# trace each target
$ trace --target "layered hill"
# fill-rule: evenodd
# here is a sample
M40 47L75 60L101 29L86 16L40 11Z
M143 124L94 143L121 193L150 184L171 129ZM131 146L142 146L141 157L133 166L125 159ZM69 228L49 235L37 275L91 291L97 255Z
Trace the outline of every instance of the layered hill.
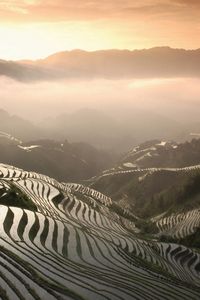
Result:
M153 140L145 142L135 147L129 151L110 169L104 170L102 173L91 179L92 182L95 182L99 179L103 177L112 177L112 175L122 174L126 174L144 171L149 169L150 170L158 171L161 170L168 170L175 171L179 169L182 169L200 164L200 139L195 139L182 143L172 142L174 141L169 141Z
M95 175L96 174L114 163L115 157L107 152L99 150L86 143L69 143L66 139L62 142L58 142L48 139L36 140L29 142L23 142L9 134L0 131L0 152L1 162L2 162L17 166L21 168L28 169L48 175L60 180L67 181L67 180L72 181L74 180L79 181Z
M169 47L156 47L150 49L128 51L130 50L104 50L89 52L80 50L66 51L54 54L44 59L36 61L21 61L17 62L0 60L0 75L7 76L22 81L55 80L55 79L84 78L95 78L118 79L138 78L195 77L199 77L199 67L200 49L195 50L173 49Z
M122 209L133 212L144 221L137 223L144 233L152 233L156 234L157 238L170 239L170 238L185 244L191 244L200 248L200 242L198 237L198 233L200 226L200 157L199 152L200 140L193 140L189 143L179 144L173 142L155 141L151 141L143 144L133 149L124 156L120 162L111 169L107 170L88 181L89 186L94 188L102 192L111 197ZM189 235L192 240L187 242Z
M189 133L194 130L190 130L190 123L186 126L174 119L163 115L155 113L149 110L141 109L120 109L120 113L117 108L115 112L103 111L95 109L84 108L73 112L74 113L64 113L54 118L50 118L41 124L44 128L49 129L55 133L54 136L63 138L67 136L71 141L84 141L91 144L96 147L106 149L112 149L116 152L121 153L127 152L130 148L156 136L159 139L163 138L166 139L173 139L181 141L190 138ZM200 130L200 126L196 126L196 131L198 132L198 127ZM143 122L146 118L149 122Z
M200 287L199 273L200 269L200 256L198 252L186 247L172 243L166 243L143 239L137 237L139 230L136 225L137 217L130 213L128 214L122 211L113 203L112 199L94 190L79 184L67 183L60 183L51 178L37 173L24 171L20 169L6 165L0 165L0 266L0 294L2 299L122 299L199 299Z
M13 136L18 138L19 139L26 140L35 139L40 137L46 137L47 135L42 129L31 123L31 122L16 115L9 114L8 112L2 109L0 109L0 132L5 133L3 132L8 133Z
M147 110L138 109L121 111L120 115L113 112L105 112L97 109L83 108L71 112L67 112L38 121L28 121L25 114L24 118L10 113L0 108L0 131L8 133L17 138L26 142L40 139L46 139L63 140L68 139L72 142L86 142L99 149L111 150L118 153L127 152L131 147L156 136L159 139L174 139L180 141L190 139L189 133L194 132L198 132L200 128L198 123L194 127L189 124L185 125L171 118L166 117L161 114L157 114ZM143 122L144 119L148 119L148 123Z

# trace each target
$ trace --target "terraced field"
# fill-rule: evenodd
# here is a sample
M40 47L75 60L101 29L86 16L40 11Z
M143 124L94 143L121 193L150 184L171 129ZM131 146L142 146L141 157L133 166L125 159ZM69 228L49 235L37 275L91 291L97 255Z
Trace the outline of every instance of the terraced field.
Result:
M200 165L195 165L181 168L146 168L130 167L132 166L122 168L119 167L112 170L106 170L98 176L92 178L88 181L88 185L91 187L97 188L101 190L105 190L109 195L109 187L115 186L115 191L111 190L111 195L116 193L116 189L121 190L122 197L119 201L119 205L123 207L130 207L129 203L135 207L134 198L134 194L128 198L128 188L135 184L135 189L149 178L149 183L153 175L158 175L150 182L155 186L159 184L163 186L163 190L171 184L173 186L173 180L165 186L157 181L161 176L165 176L167 183L168 177L174 178L174 183L177 177L174 176L181 176L184 180L184 175L189 177L196 176L200 170ZM157 215L153 214L150 220L155 224L159 232L159 236L165 235L174 239L182 239L195 233L198 228L200 228L200 206L196 205L194 209L191 208L182 212L174 211L172 214L167 211ZM135 178L136 184L131 182ZM152 196L152 195L148 197L150 202ZM181 207L184 208L184 203ZM162 187L158 193L162 190Z
M94 177L89 180L90 182L91 180L92 184L102 178L111 176L115 176L123 174L130 174L141 173L141 174L145 173L145 175L151 174L154 172L166 171L175 172L189 172L193 171L200 170L200 165L193 165L195 166L191 166L180 168L142 168L132 167L129 169L124 168L122 169L115 169L107 170L102 173L99 175Z
M14 188L36 206L36 210L23 209L12 205L0 205L0 299L7 299L92 299L142 299L170 299L199 299L200 291L200 253L180 245L138 239L136 235L138 229L134 223L134 216L125 212L119 215L113 208L112 199L90 188L71 183L60 183L48 177L36 173L28 172L6 165L0 165L0 201Z
M184 238L194 233L195 233L196 229L200 227L200 208L198 209L191 210L185 213L173 214L167 217L162 217L155 221L160 233L164 234L169 235L173 238L178 239ZM154 219L151 220L154 221Z
M169 141L164 141L156 140L148 141L135 147L128 152L122 157L120 161L110 169L105 170L97 176L95 176L90 180L93 182L105 177L116 176L122 174L132 174L145 172L148 174L154 172L166 171L175 172L187 172L194 171L200 168L199 162L200 160L199 152L200 146L200 139L195 139L190 142L179 144L175 142Z

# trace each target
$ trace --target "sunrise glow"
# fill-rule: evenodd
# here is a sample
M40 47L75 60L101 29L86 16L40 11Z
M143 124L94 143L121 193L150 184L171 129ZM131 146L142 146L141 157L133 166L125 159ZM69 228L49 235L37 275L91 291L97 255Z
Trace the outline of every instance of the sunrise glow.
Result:
M86 1L75 1L75 5L68 1L35 1L16 1L0 1L0 37L1 39L0 54L1 59L38 59L59 51L75 49L82 49L90 51L102 49L137 49L150 48L156 46L169 46L174 48L197 49L200 45L200 27L196 21L199 17L199 13L194 4L188 6L186 1L173 1L167 0L157 1L143 0L136 4L131 1L94 1L90 2ZM193 11L193 18L188 17ZM191 1L196 3L197 6L197 1Z

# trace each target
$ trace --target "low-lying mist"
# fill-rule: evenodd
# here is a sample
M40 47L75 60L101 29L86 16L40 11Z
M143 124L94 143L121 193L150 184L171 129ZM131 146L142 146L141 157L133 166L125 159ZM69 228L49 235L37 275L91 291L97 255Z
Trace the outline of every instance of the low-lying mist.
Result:
M61 80L50 82L46 81L30 83L26 83L15 81L6 77L1 77L0 82L0 108L6 110L11 115L16 115L24 119L31 121L34 125L46 130L47 134L43 132L40 137L47 136L56 139L68 138L72 141L81 141L88 142L102 148L113 147L119 147L123 144L125 148L129 147L141 141L156 138L167 138L171 139L175 138L186 139L190 132L196 132L200 131L199 117L200 109L200 79L190 78L184 78L129 80L105 80L101 79L87 80ZM25 134L27 140L29 133ZM26 127L24 127L24 133L26 133Z
M131 80L72 80L48 82L24 83L15 81L5 77L0 79L0 108L7 110L12 114L16 114L24 118L29 119L37 123L48 117L55 117L60 114L72 112L83 108L96 109L103 111L106 113L120 116L124 113L130 113L136 109L148 110L155 113L164 115L177 120L194 121L199 121L200 103L200 79L186 78L161 79Z

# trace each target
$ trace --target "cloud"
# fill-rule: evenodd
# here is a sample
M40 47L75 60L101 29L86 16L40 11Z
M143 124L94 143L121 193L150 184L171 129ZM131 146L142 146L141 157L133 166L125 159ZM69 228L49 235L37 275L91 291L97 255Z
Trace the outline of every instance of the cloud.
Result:
M120 113L124 110L130 114L139 108L170 116L176 119L180 119L185 123L189 119L192 121L199 121L200 107L200 79L188 78L175 78L172 80L159 80L155 80L153 85L150 81L132 80L105 80L97 79L92 81L73 80L75 81L41 82L27 84L0 77L0 107L8 111L13 114L17 114L34 121L50 116L54 116L86 107L94 109L105 110L108 114L112 113L113 116Z
M147 48L155 46L163 46L168 45L172 47L191 49L200 48L200 9L198 8L200 1L170 0L138 0L134 1L130 0L74 0L73 2L68 0L23 0L8 0L6 1L0 1L0 22L1 26L0 37L4 42L0 50L0 57L6 58L21 57L27 48L25 57L37 58L58 51L74 49L79 48L89 50L116 48L121 49L127 48L130 49ZM34 46L28 42L33 31ZM16 50L17 54L15 56L13 44L17 44Z
M66 0L59 0L55 1L47 0L42 1L32 0L28 1L28 0L18 1L14 0L0 1L0 16L1 21L10 20L29 22L53 21L55 22L73 20L88 20L110 18L123 18L137 16L142 14L145 15L166 15L179 13L185 15L185 9L193 9L200 5L198 0L187 1L171 0L143 0L139 1L125 0L104 0L100 1L94 0L89 1L77 0L72 1Z
M181 6L185 6L187 7L198 6L199 8L200 4L199 0L177 0L173 1L175 0L171 0L171 2L175 2L179 4Z

